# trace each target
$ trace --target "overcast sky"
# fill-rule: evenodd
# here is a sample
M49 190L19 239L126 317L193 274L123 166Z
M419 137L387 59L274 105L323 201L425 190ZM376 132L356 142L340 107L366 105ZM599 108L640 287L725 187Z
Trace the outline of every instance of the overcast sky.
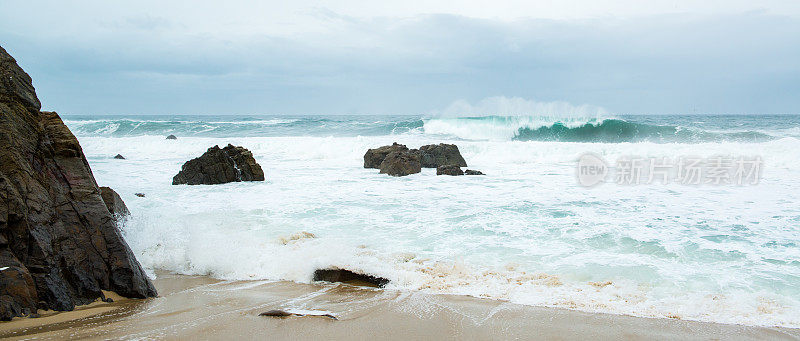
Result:
M253 4L248 1L129 2L105 1L28 1L4 0L0 2L0 42L32 76L44 108L65 113L90 114L416 114L447 111L507 111L510 102L517 111L590 109L618 114L731 113L800 113L800 1L715 1L497 1L281 1Z

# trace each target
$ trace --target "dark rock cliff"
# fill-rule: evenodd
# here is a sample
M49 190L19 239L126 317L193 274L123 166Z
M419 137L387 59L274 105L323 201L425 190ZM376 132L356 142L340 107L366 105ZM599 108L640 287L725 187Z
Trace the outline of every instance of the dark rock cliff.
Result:
M4 49L0 46L0 320L35 312L37 308L60 310L71 310L77 305L89 303L103 296L102 290L110 290L127 297L140 298L155 296L156 291L121 235L100 195L98 187L78 142L56 113L40 111L41 105L36 95L30 78Z

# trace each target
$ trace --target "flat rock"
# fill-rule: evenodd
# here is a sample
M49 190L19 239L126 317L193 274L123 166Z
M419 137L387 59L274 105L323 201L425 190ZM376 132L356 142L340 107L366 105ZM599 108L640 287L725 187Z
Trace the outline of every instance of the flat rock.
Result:
M243 147L230 145L223 148L216 146L210 148L201 156L186 162L179 173L174 176L172 184L177 185L181 184L196 185L202 184L207 185L246 181L265 181L264 173L261 167L255 160L251 152Z
M260 313L259 316L283 318L295 316L301 317L305 316L312 317L316 316L329 318L334 320L338 320L338 318L332 314L328 312L318 311L303 311L302 313L298 312L292 312L278 309L268 310L270 311Z
M476 170L472 170L468 169L464 171L465 176L466 175L486 175L480 171Z
M380 172L378 173L394 176L404 176L421 172L421 164L418 156L407 151L396 151L388 154L380 165Z
M293 316L294 314L287 312L283 310L268 310L270 311L263 312L259 314L259 316L278 317L286 317Z
M339 282L355 285L378 287L383 287L390 282L388 279L371 275L359 273L344 269L319 269L314 272L313 280L316 281Z
M388 155L393 152L397 152L408 151L409 149L404 145L395 142L391 145L383 146L378 148L372 149L368 149L364 156L364 168L371 168L380 169L381 164Z
M78 141L56 113L40 111L41 105L36 95L30 78L4 49L0 46L0 270L0 319L5 320L34 313L36 309L71 310L77 305L88 304L103 296L103 290L113 291L123 296L134 298L155 297L155 289L121 235L105 203Z

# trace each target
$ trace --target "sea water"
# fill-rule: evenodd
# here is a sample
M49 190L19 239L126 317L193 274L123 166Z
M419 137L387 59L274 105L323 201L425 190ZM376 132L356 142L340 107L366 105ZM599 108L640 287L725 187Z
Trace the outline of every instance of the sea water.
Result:
M314 269L338 267L390 279L388 289L469 295L523 304L642 316L770 326L800 327L800 116L640 116L594 117L498 116L478 117L362 116L90 116L63 117L81 144L99 185L115 188L133 213L121 230L139 260L152 276L154 268L226 279L312 281ZM757 185L692 185L655 183L630 186L606 183L589 189L578 184L575 161L588 152L612 162L622 156L663 157L731 155L763 158L761 178ZM365 150L394 142L413 148L432 143L456 143L471 169L481 170L486 176L436 176L435 169L425 169L419 174L395 178L362 167ZM171 186L171 180L185 161L201 155L208 147L230 143L248 148L265 171L266 181L204 186ZM179 136L177 140L164 140L169 133ZM127 160L112 158L121 153Z

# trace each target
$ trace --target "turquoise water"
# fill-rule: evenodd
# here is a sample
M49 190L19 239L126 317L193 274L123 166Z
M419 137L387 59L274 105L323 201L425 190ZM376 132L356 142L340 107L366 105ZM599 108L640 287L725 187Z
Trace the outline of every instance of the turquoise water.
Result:
M223 278L310 281L315 268L342 267L389 278L391 290L412 290L469 295L535 305L653 317L672 317L717 322L800 327L800 176L800 116L691 116L539 117L313 116L185 116L65 117L65 121L80 140L99 184L115 187L134 213L122 231L144 267ZM731 155L761 156L765 162L761 182L755 186L617 185L610 182L592 189L579 186L574 175L577 158L588 151L611 161L626 155L661 157ZM392 178L362 167L365 149L397 142L413 147L438 142L457 143L470 168L484 171L485 177L441 177L432 168L408 177ZM171 179L185 161L199 155L210 146L231 143L250 149L266 172L267 182L201 186L171 186ZM164 140L166 134L177 134L178 140ZM147 193L143 199L132 195L137 192ZM113 160L118 152L128 159Z
M424 116L229 116L214 117L191 115L167 116L88 116L74 115L66 117L78 135L119 137L174 134L187 136L212 137L321 136L369 136L392 135L418 132L437 133L465 139L475 139L508 138L502 135L486 136L490 132L511 130L511 139L525 141L603 142L613 143L626 142L689 143L714 142L762 142L784 137L800 137L800 115L732 115L702 116L698 115L670 116L623 116L612 118L580 118L499 116L475 117L432 118ZM440 125L449 126L450 129L440 129ZM474 128L474 134L470 137L470 128Z

